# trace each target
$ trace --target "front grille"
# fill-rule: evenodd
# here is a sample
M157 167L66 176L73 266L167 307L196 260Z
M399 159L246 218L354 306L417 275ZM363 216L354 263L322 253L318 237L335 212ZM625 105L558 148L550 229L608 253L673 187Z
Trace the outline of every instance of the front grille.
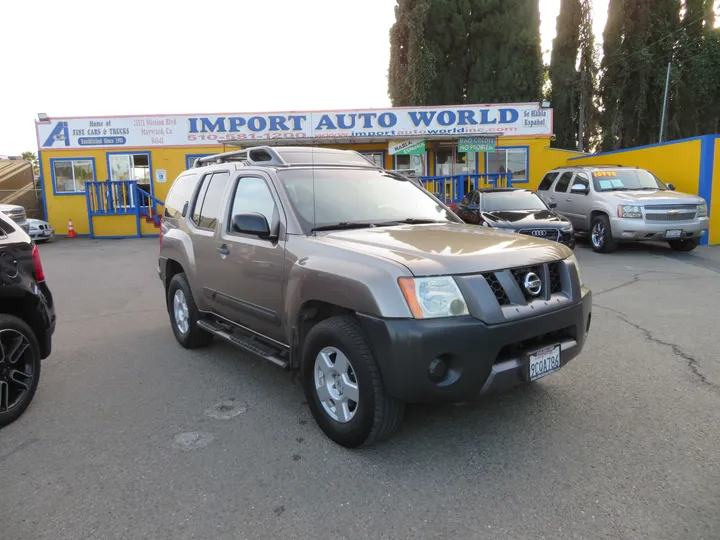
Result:
M499 305L503 306L509 304L510 300L501 284L494 273L487 273L482 275L485 279L495 295Z
M671 222L678 221L693 220L696 216L696 211L689 212L675 211L674 212L652 213L646 213L645 218L649 221L660 221Z
M677 205L649 205L645 207L646 211L649 210L689 210L696 211L697 207L695 204L679 204Z
M562 282L560 270L560 263L555 262L548 265L550 286L550 290L551 294L562 292Z
M546 239L555 241L559 241L560 237L560 232L556 229L523 229L518 231L520 234L532 236L538 238Z

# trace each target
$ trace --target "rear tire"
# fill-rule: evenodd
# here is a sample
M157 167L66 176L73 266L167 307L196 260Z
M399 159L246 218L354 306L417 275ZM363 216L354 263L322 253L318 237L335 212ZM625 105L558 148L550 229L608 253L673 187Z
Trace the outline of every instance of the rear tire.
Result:
M690 239L678 240L673 240L668 242L671 248L676 251L684 252L688 252L692 251L699 246L700 242L700 238L694 238Z
M324 320L311 329L305 341L302 370L303 385L310 409L318 425L329 438L340 445L349 448L368 446L389 438L398 428L402 420L405 404L387 395L378 366L368 343L356 319L350 316L339 316Z
M594 218L591 225L590 239L593 250L599 253L609 253L613 251L618 247L612 235L612 231L609 219L606 215L602 214Z
M177 273L171 280L167 290L167 307L173 332L179 344L188 349L200 348L206 346L212 341L213 335L198 327L197 323L200 317L200 313L194 301L190 287L185 273Z
M41 357L39 345L36 336L28 324L16 316L4 314L0 314L0 379L0 427L6 426L20 417L31 403L38 387L41 369Z

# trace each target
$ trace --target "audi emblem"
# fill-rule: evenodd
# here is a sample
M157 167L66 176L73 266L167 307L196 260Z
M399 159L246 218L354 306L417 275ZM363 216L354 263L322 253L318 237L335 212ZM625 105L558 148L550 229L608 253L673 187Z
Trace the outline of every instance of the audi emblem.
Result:
M545 230L534 230L530 233L534 236L539 237L543 237L547 236L547 231Z

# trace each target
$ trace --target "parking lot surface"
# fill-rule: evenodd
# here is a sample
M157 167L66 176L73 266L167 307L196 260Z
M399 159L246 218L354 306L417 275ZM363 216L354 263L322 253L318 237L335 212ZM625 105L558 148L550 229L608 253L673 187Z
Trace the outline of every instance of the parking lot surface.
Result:
M585 281L594 291L594 312L589 341L583 354L562 370L533 385L473 404L410 407L400 432L389 441L369 449L350 451L331 443L314 424L299 385L274 366L243 357L229 345L217 342L207 349L188 352L175 343L156 271L157 239L102 241L75 238L41 246L41 256L59 315L53 354L44 364L39 391L24 417L0 432L0 536L14 540L335 538L372 539L579 538L720 539L720 370L718 312L720 301L720 249L704 248L680 256L663 247L633 246L603 257L581 245L576 249Z

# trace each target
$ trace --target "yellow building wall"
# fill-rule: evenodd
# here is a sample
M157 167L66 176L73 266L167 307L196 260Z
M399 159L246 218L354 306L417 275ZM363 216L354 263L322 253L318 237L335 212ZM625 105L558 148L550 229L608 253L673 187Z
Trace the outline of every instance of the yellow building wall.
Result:
M624 150L569 159L567 165L587 165L591 164L618 165L643 168L652 172L665 183L671 183L675 185L677 191L698 195L701 148L701 139L673 143L669 143L644 148Z
M93 216L93 233L95 237L118 237L135 235L137 230L136 223L136 215L122 215L114 216Z
M716 137L714 143L714 151L712 189L712 203L710 206L710 221L709 244L720 244L720 137Z

